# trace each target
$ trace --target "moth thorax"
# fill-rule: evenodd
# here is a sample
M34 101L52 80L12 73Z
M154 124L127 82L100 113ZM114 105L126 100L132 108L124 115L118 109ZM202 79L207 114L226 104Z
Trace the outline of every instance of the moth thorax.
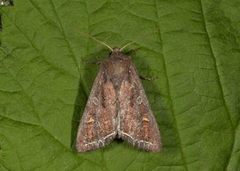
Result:
M114 75L118 75L124 72L125 70L125 68L122 63L115 63L113 67L113 73Z

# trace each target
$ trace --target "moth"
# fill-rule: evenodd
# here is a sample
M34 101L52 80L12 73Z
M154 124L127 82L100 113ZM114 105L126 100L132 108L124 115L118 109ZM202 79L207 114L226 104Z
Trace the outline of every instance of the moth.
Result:
M82 117L79 125L76 142L76 149L80 152L84 152L94 150L105 146L111 142L114 138L119 138L124 140L136 147L148 151L157 152L160 150L161 146L160 134L158 126L154 116L152 112L147 98L141 82L134 65L129 56L125 55L122 51L126 46L122 48L113 48L105 44L111 51L109 57L102 62L100 66L100 69L96 77L88 100Z

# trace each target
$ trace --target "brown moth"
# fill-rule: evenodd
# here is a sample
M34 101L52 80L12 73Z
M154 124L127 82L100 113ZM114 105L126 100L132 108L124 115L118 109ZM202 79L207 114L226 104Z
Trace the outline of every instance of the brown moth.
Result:
M115 138L120 138L126 141L140 149L156 152L160 150L161 146L160 133L154 116L151 110L141 82L137 73L136 69L129 56L122 53L122 49L116 48L113 49L108 46L112 51L108 58L101 63L100 69L94 83L88 100L79 126L76 142L76 148L79 152L83 152L97 149L105 146L111 142Z

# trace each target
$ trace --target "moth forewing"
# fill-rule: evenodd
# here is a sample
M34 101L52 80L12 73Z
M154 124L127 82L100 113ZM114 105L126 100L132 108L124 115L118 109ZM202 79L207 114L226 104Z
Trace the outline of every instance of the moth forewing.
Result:
M114 121L116 117L115 109L115 105L108 105L103 103L108 102L117 97L113 94L107 94L107 89L112 89L111 83L104 83L103 77L104 71L102 65L98 74L95 80L89 97L78 129L76 144L76 147L79 152L83 152L92 150L97 149L106 145L110 143L112 139L116 136L117 133L115 129L116 125Z
M149 151L159 151L161 146L160 137L160 133L155 119L150 107L142 85L135 68L130 58L122 53L120 49L113 49L113 50L109 58L104 61L101 65L100 70L95 80L83 115L79 126L76 144L77 150L81 152L92 150L102 147L111 142L116 136L125 140L137 147Z
M138 75L136 71L135 67L130 60L129 71L129 79L123 81L122 85L119 91L121 92L119 98L120 107L119 108L121 116L121 126L119 131L122 139L126 140L133 145L141 149L148 151L154 151L156 152L160 150L161 145L160 138L160 134L157 123L151 109L146 95Z

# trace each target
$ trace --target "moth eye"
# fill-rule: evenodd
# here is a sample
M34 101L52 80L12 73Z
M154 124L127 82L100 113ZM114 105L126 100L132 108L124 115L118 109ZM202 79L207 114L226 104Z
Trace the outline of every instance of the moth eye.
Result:
M93 99L93 103L96 105L100 104L99 103L98 99L95 97Z
M141 104L142 103L142 99L139 95L136 100L138 104Z

